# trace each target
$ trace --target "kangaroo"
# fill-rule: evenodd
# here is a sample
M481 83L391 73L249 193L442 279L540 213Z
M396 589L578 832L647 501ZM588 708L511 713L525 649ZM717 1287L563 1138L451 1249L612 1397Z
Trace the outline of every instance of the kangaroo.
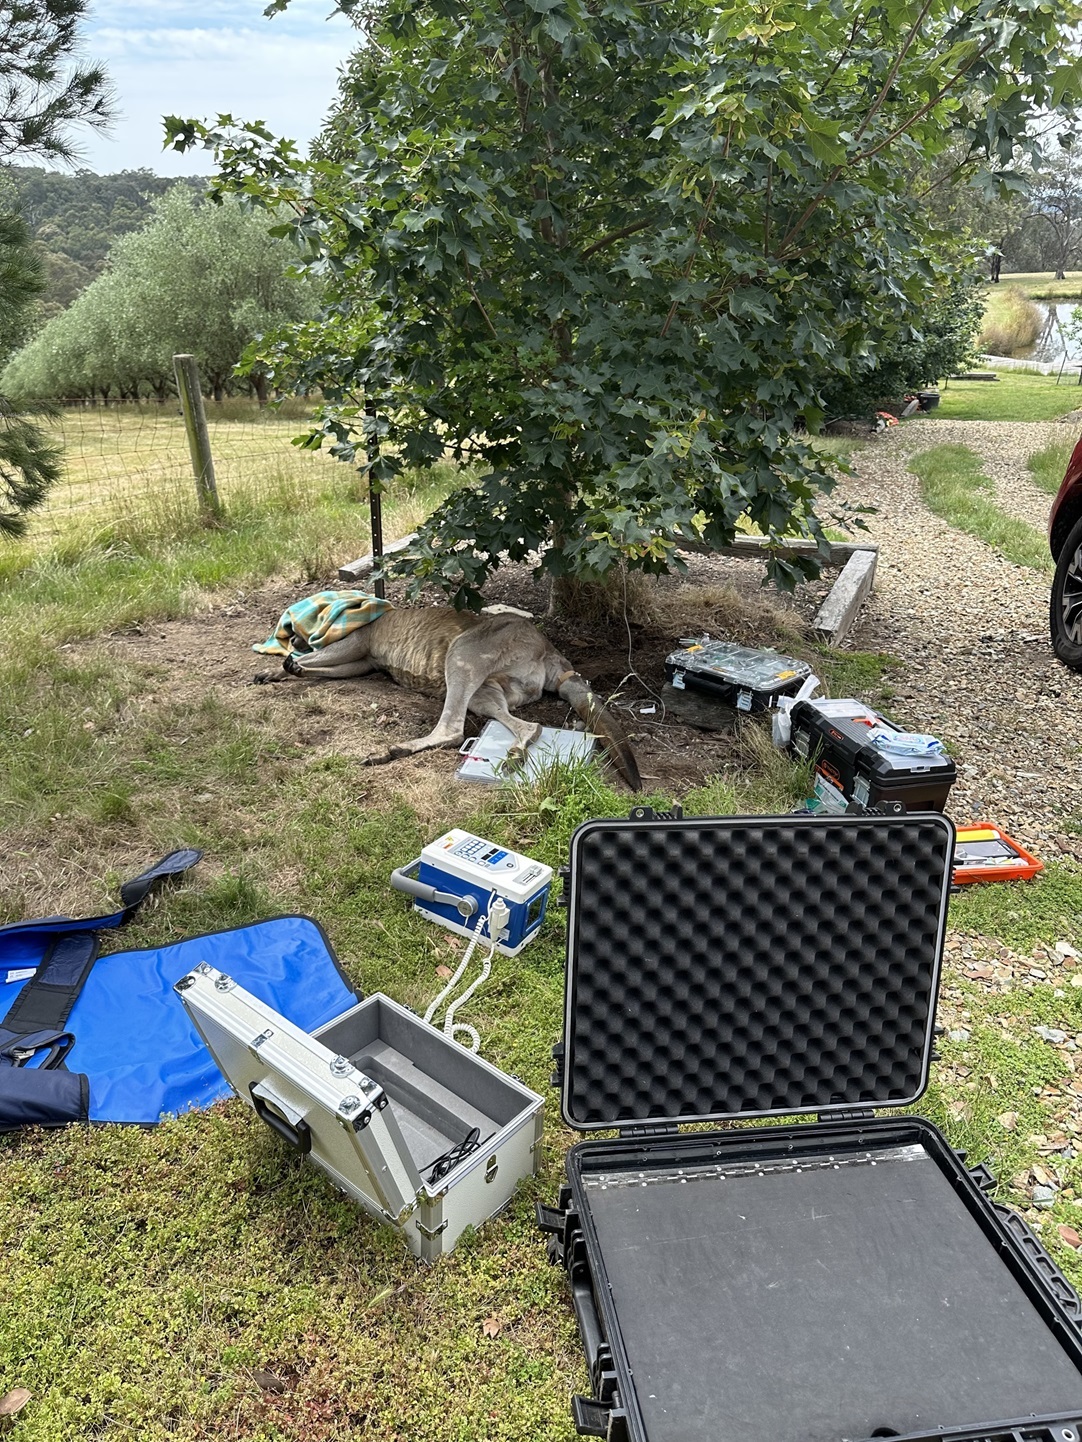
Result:
M546 690L564 699L602 740L615 766L632 790L642 789L638 765L626 737L589 685L530 621L511 615L481 616L444 607L391 609L371 623L314 652L286 656L284 670L296 677L340 679L384 671L398 684L413 690L445 693L443 709L436 726L427 735L391 746L387 751L366 758L365 765L380 764L428 749L461 745L467 711L499 722L515 735L516 750L522 750L540 734L541 726L521 719L511 712L539 700Z

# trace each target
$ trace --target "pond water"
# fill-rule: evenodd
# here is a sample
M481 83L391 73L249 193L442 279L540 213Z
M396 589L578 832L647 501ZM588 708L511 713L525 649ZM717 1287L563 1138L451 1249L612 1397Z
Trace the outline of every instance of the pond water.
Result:
M1073 325L1071 312L1080 302L1035 302L1037 307L1045 317L1044 327L1035 345L1021 354L1027 358L1045 362L1059 363L1065 356L1067 361L1082 360L1082 337L1072 337L1067 330Z

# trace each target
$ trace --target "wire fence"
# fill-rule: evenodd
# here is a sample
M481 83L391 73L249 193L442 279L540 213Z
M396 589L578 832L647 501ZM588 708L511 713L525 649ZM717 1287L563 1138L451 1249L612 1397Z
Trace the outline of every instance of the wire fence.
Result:
M47 543L66 533L93 533L115 527L162 533L190 526L198 516L198 502L188 442L178 401L174 398L160 404L154 401L70 408L45 423L63 450L63 475L31 522L28 542ZM361 499L358 475L321 452L308 452L291 443L305 428L308 412L295 403L283 410L259 409L255 403L235 399L207 406L207 419L220 499L226 511L289 498L302 505L330 487L353 489Z

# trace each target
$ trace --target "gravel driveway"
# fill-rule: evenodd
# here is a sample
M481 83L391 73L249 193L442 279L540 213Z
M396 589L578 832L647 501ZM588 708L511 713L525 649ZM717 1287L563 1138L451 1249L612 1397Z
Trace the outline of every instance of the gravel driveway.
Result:
M1058 665L1048 641L1049 577L1005 560L998 552L933 515L921 502L918 479L907 470L907 457L934 444L959 443L970 447L984 459L986 473L996 484L999 506L1043 531L1051 498L1033 486L1024 462L1031 452L1074 432L1057 423L952 421L919 417L861 449L851 461L858 474L839 487L842 497L878 508L868 520L870 536L881 545L875 592L851 636L853 647L890 653L904 664L896 674L891 709L898 721L948 740L959 764L959 780L951 794L950 811L957 822L979 819L998 822L1048 861L1065 852L1082 859L1082 678Z

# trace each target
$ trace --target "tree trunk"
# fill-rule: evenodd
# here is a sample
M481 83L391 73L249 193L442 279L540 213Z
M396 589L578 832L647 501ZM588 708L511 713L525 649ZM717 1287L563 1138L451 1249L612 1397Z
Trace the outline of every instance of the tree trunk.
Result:
M221 377L217 375L213 377L212 386L213 400L220 404L223 400L224 393L223 388L223 383Z
M268 383L266 375L262 373L257 373L253 376L252 381L259 405L261 409L267 406L268 402Z

